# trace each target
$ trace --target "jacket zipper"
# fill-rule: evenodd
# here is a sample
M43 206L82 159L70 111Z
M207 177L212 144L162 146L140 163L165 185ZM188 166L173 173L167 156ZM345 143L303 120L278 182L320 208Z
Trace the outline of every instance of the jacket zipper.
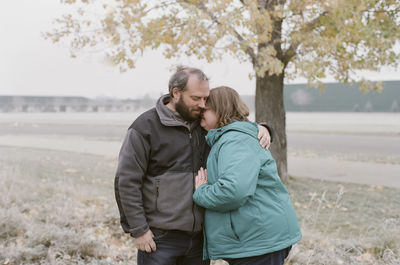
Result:
M194 157L194 152L192 144L192 135L190 129L189 132L189 138L191 150L192 162L192 173L193 179L192 177L193 187L193 193L195 190L195 179L194 168L194 164L193 159L194 161L193 155ZM194 232L196 223L195 209L195 205L193 201L192 204L192 209L193 221L192 232Z

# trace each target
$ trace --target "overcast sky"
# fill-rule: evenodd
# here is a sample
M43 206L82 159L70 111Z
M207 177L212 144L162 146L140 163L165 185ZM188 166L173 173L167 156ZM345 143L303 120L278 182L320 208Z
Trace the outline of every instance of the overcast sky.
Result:
M129 98L141 97L146 94L155 97L167 92L167 86L171 65L180 63L193 65L202 69L211 77L210 86L228 85L236 89L240 94L255 94L255 80L249 80L248 75L251 71L251 65L241 63L228 57L221 62L209 64L192 58L182 58L178 60L166 60L157 52L148 52L136 63L136 68L125 73L121 73L115 68L105 63L104 56L101 52L82 55L75 59L71 58L66 44L53 44L41 37L41 33L51 28L52 20L64 12L65 8L56 0L9 0L0 2L0 95L45 95L84 96L93 98L99 96L105 96L121 98ZM365 73L365 75L374 80L400 80L400 68L396 71L387 69L379 73ZM298 83L305 82L301 78L291 82Z

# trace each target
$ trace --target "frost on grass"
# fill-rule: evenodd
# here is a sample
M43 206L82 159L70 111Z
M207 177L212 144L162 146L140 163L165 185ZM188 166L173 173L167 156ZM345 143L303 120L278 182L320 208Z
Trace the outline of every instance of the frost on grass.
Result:
M59 180L51 181L44 181L36 176L25 176L15 167L7 167L2 166L0 170L0 181L5 184L0 186L0 264L114 264L127 260L134 260L135 252L132 241L129 237L125 237L120 231L114 205L108 202L114 198L94 199L84 185L81 188L72 181ZM102 198L100 193L97 198Z
M99 156L95 156L23 149L15 152L0 147L0 264L132 264L136 264L136 251L133 240L121 231L113 191L113 179L116 162ZM398 190L381 187L372 187L360 185L341 184L303 179L292 179L287 185L297 212L304 239L294 246L287 261L287 265L320 264L339 264L396 265L400 264L400 212L400 194ZM215 265L227 264L221 260L211 262Z
M349 184L338 184L314 180L294 180L290 185L296 210L300 219L303 236L302 240L294 246L286 264L345 264L396 265L400 264L400 216L397 210L399 196L398 190L386 188L380 186L372 187ZM311 191L317 187L318 191ZM391 203L394 198L395 202Z

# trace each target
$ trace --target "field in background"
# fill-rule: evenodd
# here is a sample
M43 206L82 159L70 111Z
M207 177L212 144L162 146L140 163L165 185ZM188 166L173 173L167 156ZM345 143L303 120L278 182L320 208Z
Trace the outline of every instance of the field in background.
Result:
M0 147L0 182L0 264L133 264L136 256L133 240L121 231L113 191L113 178L117 160L100 156L14 147ZM382 187L329 182L309 179L293 179L287 184L301 224L304 239L293 248L288 264L399 264L400 238L400 190Z
M400 188L400 152L400 113L294 113L288 112L287 119L288 167L290 175L297 177L307 177L337 181L345 181L372 185L374 184ZM6 113L0 114L0 146L15 146L48 149L102 155L115 158L118 154L121 143L128 126L137 117L138 113Z
M400 113L364 113L344 112L340 113L334 112L286 112L286 121L288 131L309 131L332 132L355 133L382 133L394 135L400 135ZM23 124L32 125L37 124L68 124L99 125L122 126L126 128L128 124L134 120L141 112L134 113L122 112L115 112L93 113L83 112L85 113L0 113L0 124L11 124L15 126ZM254 113L250 113L250 119L254 121Z
M124 234L119 226L118 212L115 203L113 185L117 152L127 126L134 117L130 114L111 113L97 114L87 113L39 114L0 114L0 169L0 245L0 264L135 264L136 253L132 238ZM400 189L385 187L378 184L370 185L352 184L305 178L292 178L287 185L300 220L303 236L302 241L293 248L288 264L400 264ZM351 135L361 137L366 134L375 138L383 144L382 135L398 141L400 134L399 114L363 113L334 115L325 113L288 113L287 120L289 133L313 134ZM371 154L352 155L344 160L358 160L361 156L368 164L375 163L381 165L399 165L398 156L387 153L387 147L381 146L381 152L371 158ZM323 151L310 146L311 150L306 153L311 159L337 154L341 150ZM289 153L304 157L304 149L309 143L294 145ZM107 142L116 144L107 147Z

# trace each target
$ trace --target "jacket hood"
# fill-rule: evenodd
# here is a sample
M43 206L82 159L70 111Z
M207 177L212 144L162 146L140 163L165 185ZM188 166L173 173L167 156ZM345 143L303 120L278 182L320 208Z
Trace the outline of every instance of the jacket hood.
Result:
M209 146L211 146L215 144L221 136L227 132L232 131L236 131L240 132L245 133L257 139L258 131L258 127L256 123L255 122L241 121L237 121L223 127L209 130L206 137L206 140Z
M173 114L175 113L166 106L166 104L170 103L171 98L169 94L168 94L161 96L158 100L156 104L156 110L162 124L166 126L183 126L191 130L200 123L199 122L198 120L193 122L190 124L186 123L179 115L180 114Z

